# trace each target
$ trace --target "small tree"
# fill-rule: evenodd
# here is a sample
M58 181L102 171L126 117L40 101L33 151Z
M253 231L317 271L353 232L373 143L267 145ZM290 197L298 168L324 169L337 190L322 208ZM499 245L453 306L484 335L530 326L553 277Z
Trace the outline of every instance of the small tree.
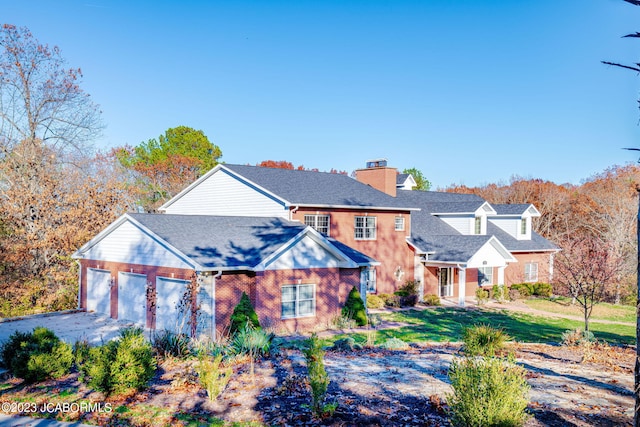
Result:
M248 296L244 291L239 302L236 306L231 316L230 330L230 334L234 335L239 331L243 330L248 325L253 328L260 328L260 325L258 317Z
M589 320L594 306L604 299L608 285L616 278L622 261L614 256L610 244L592 236L577 236L562 245L562 250L558 255L555 262L557 272L556 279L559 284L563 286L574 299L582 307L586 333L589 331Z
M335 405L325 405L325 400L327 391L330 381L324 366L324 358L325 352L315 333L305 342L305 348L303 351L307 365L310 386L312 393L312 410L316 416L321 417L327 412L333 412Z
M342 310L342 315L355 320L358 326L364 326L368 323L367 318L366 309L365 305L357 288L354 286L350 292L347 299L345 305Z

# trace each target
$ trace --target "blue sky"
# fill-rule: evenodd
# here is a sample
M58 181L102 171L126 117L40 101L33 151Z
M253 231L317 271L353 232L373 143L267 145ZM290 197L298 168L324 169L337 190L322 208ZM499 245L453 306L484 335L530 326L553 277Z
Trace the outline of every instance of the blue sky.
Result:
M70 66L83 68L83 87L101 107L106 127L103 138L95 143L101 149L127 144L136 145L180 124L200 129L223 150L223 162L253 164L267 159L287 161L310 168L354 171L371 158L386 157L392 167L421 169L436 188L453 184L478 185L509 180L512 175L576 184L612 165L637 161L637 156L621 147L640 147L639 75L600 64L601 59L632 63L640 61L640 40L620 37L640 30L640 9L621 0L351 1L212 1L0 0L3 22L28 27L41 42L60 47Z

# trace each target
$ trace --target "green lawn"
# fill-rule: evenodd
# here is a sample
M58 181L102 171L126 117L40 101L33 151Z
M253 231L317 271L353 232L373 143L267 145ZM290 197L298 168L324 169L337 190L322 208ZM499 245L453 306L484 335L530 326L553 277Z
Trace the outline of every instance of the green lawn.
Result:
M591 318L593 320L607 320L634 323L636 320L636 308L633 306L617 305L606 303L601 303L594 306ZM568 314L579 316L583 316L582 307L577 303L572 306L570 298L556 298L552 299L542 298L530 299L524 301L526 305L534 309L540 310L553 313Z
M382 314L382 319L408 323L412 325L395 329L379 330L376 335L376 343L380 343L391 337L395 337L408 342L422 342L431 341L440 342L461 341L464 328L476 324L487 324L501 328L517 341L541 343L560 343L562 333L567 330L584 327L582 322L558 318L550 318L505 311L493 311L478 309L444 308L434 308L420 311L414 310ZM597 338L611 343L624 344L635 344L635 326L615 325L590 322L590 328ZM353 336L357 341L362 342L366 339L366 334L360 333Z

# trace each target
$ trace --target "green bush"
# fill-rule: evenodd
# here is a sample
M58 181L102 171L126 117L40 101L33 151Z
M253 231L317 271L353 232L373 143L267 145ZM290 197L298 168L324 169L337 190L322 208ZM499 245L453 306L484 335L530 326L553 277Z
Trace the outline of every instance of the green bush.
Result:
M88 352L82 351L84 360L79 367L82 376L89 386L96 390L107 394L120 393L133 389L138 390L144 388L155 373L156 365L151 344L145 338L141 328L129 328L122 331L119 338L102 346L89 348ZM78 361L80 352L76 352L76 361Z
M272 342L275 335L260 329L254 329L248 324L236 333L236 334L231 344L231 353L238 355L248 355L254 359L268 355L270 351Z
M328 408L331 408L331 411L335 410L335 405L325 405L326 394L330 381L324 366L324 358L325 352L315 332L306 342L306 346L303 352L306 361L312 397L312 403L311 407L314 414L318 417L324 416Z
M424 296L424 304L431 306L439 306L441 305L441 301L439 296L434 294L428 294Z
M50 378L59 378L69 373L73 362L73 352L71 346L63 342L49 329L42 327L36 327L32 332L22 333L17 331L9 337L8 341L4 343L0 351L2 363L14 376L22 378L29 383L40 381Z
M349 352L355 350L362 349L362 345L356 343L353 337L347 337L336 340L330 350L336 351L340 351Z
M493 285L491 292L491 294L492 298L498 302L504 302L505 298L505 287L501 285Z
M396 295L385 294L383 293L378 296L383 300L386 307L400 307L400 297Z
M410 307L415 306L418 300L418 282L411 280L406 282L398 291L394 292L394 295L399 297L399 305L402 307Z
M342 315L351 318L355 320L358 326L365 326L367 323L367 318L366 309L363 301L357 287L354 286L350 292L347 298L345 305L342 309Z
M482 288L477 288L475 292L477 303L479 305L483 305L487 303L489 298L489 291L486 290Z
M191 339L187 334L181 333L175 333L168 330L164 330L159 332L155 332L152 337L152 346L154 351L157 356L163 358L172 357L176 357L180 358L189 355L191 351Z
M533 288L532 284L528 283L518 283L510 286L510 290L517 290L522 298L526 298L532 295L533 293Z
M464 353L470 356L492 356L504 349L506 342L511 338L501 329L497 329L487 325L475 325L464 329L463 333Z
M231 378L233 370L230 366L225 367L222 363L223 354L219 354L214 357L206 357L200 356L195 368L202 387L205 389L210 400L216 400L219 395L223 392Z
M406 342L394 337L387 339L386 341L379 345L379 347L384 349L391 350L403 350L408 348L410 346Z
M487 426L523 426L527 418L526 409L528 402L529 387L526 381L526 370L509 361L498 358L466 358L452 362L449 372L449 377L454 392L446 396L451 420L454 426L482 427Z
M596 340L594 334L590 331L585 331L581 328L577 328L577 329L565 331L562 335L562 345L569 346L577 346L586 343L595 342Z
M509 288L508 292L508 296L510 301L516 301L520 299L522 297L518 289Z
M534 283L533 286L533 295L539 296L542 297L547 297L545 298L551 297L553 292L552 285L547 283Z
M371 309L380 309L384 307L385 303L383 299L376 295L370 294L371 295L367 295L367 307Z
M260 328L260 325L258 317L250 300L248 295L244 292L243 293L241 299L234 309L230 321L230 335L234 335L239 331L243 330L248 323L254 330Z

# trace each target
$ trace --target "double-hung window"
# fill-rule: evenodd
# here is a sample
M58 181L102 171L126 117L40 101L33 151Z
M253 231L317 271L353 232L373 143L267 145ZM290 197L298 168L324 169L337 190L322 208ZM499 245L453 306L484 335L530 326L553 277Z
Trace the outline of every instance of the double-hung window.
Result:
M538 281L538 264L536 263L526 263L524 266L525 270L524 274L524 278L525 282L534 282Z
M478 270L478 284L482 286L483 285L488 285L493 284L493 267L479 267Z
M405 222L404 217L398 216L399 217L395 217L395 231L404 231L405 229Z
M376 240L376 217L366 216L355 216L355 240Z
M330 226L330 220L329 215L304 215L304 224L310 226L320 233L326 236L329 236Z
M476 216L474 222L474 234L479 235L481 234L482 219L480 216Z
M527 218L523 218L521 219L520 230L520 234L522 235L526 235L527 233Z
M296 285L285 285L281 287L281 294L282 318L284 319L315 316L315 284L298 284Z

